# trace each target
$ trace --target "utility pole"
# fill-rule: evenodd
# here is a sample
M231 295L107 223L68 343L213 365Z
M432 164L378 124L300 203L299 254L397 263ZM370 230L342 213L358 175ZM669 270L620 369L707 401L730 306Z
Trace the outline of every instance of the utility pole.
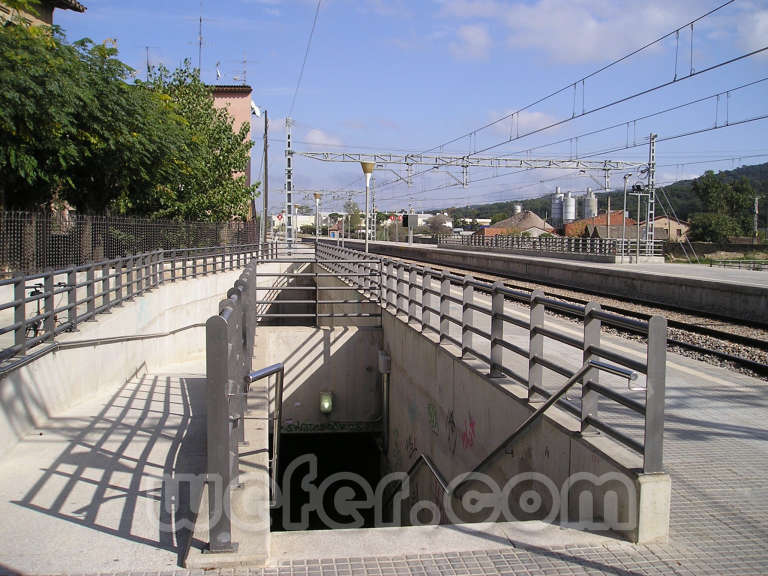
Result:
M263 147L263 171L264 175L263 190L263 209L262 242L266 242L268 229L272 227L268 225L268 113L266 109L264 109L264 124Z
M202 75L202 47L203 43L202 26L202 0L200 2L199 28L198 39L198 69L200 72L201 77Z
M294 209L293 196L292 173L292 152L291 132L292 120L286 117L286 152L285 189L285 210L286 216L285 233L289 251L291 250L294 237Z
M315 238L315 242L316 246L319 242L320 222L319 202L322 195L318 193L314 193L315 205L315 225L316 231Z
M652 256L653 250L655 215L655 141L658 135L650 133L649 151L648 172L648 200L646 230L646 253Z
M371 191L372 213L372 226L371 224L372 231L372 235L371 240L376 241L377 232L376 219L375 189L375 177L372 173L371 180Z
M757 195L754 200L754 221L753 225L755 242L758 238L758 204L759 200Z

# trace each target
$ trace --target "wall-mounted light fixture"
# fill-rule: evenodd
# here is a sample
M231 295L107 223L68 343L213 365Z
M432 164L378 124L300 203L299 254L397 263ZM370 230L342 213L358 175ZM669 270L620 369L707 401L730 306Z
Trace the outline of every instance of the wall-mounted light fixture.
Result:
M320 397L320 412L326 415L331 413L333 409L333 396L332 392L321 392Z

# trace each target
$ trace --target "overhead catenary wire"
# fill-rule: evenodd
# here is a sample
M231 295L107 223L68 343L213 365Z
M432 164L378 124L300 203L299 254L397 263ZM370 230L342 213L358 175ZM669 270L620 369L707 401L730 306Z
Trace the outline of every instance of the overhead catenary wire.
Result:
M288 118L292 116L297 96L299 91L303 76L310 50L314 33L316 28L317 23L322 0L318 0L315 12L312 26L307 43L305 53L296 85L289 109Z
M685 24L630 52L571 83L516 110L466 133L422 152L423 155L437 150L466 138L471 137L481 131L491 127L558 95L579 85L605 71L674 35L719 11L729 5L735 2L735 0L729 0ZM691 64L691 74L687 78L695 74ZM672 83L678 80L676 72ZM574 117L579 117L574 110Z
M523 150L514 151L508 154L512 156L522 154L528 154L534 151L575 140L581 139L651 118L672 112L729 94L763 83L768 82L768 76L763 78L737 86L733 88L693 100L632 119L612 124L606 127L588 131L581 134ZM661 135L656 139L657 143L702 133L718 129L735 126L768 118L768 112L748 118L739 120L729 120L726 124L711 126L705 128L687 131L671 135ZM573 159L584 159L647 145L645 141L640 142L632 141L623 145L584 154L577 154ZM513 171L473 180L473 182L483 181L519 173L519 170ZM398 178L379 185L379 190L398 182ZM426 190L430 191L457 186L458 182ZM383 197L382 200L392 200L404 197L402 196ZM425 174L435 169L430 168L419 172L415 175Z

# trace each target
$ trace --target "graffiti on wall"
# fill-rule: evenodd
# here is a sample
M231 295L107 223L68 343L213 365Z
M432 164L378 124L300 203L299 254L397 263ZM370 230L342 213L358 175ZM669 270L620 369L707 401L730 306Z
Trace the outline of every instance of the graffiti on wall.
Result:
M434 434L439 435L439 425L437 408L431 403L427 404L427 411L430 428Z
M475 439L476 435L475 425L476 425L475 421L472 417L471 413L468 414L464 421L464 426L461 437L462 439L462 445L464 449L471 448L474 444Z

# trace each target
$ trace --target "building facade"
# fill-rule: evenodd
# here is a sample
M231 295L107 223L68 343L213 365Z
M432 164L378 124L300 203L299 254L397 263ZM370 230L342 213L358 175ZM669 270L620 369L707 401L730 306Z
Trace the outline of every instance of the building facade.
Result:
M54 10L57 9L71 10L82 13L86 11L86 7L76 0L42 0L35 8L36 13L28 12L19 13L22 19L32 25L53 25ZM0 25L13 18L13 10L5 3L0 0Z

